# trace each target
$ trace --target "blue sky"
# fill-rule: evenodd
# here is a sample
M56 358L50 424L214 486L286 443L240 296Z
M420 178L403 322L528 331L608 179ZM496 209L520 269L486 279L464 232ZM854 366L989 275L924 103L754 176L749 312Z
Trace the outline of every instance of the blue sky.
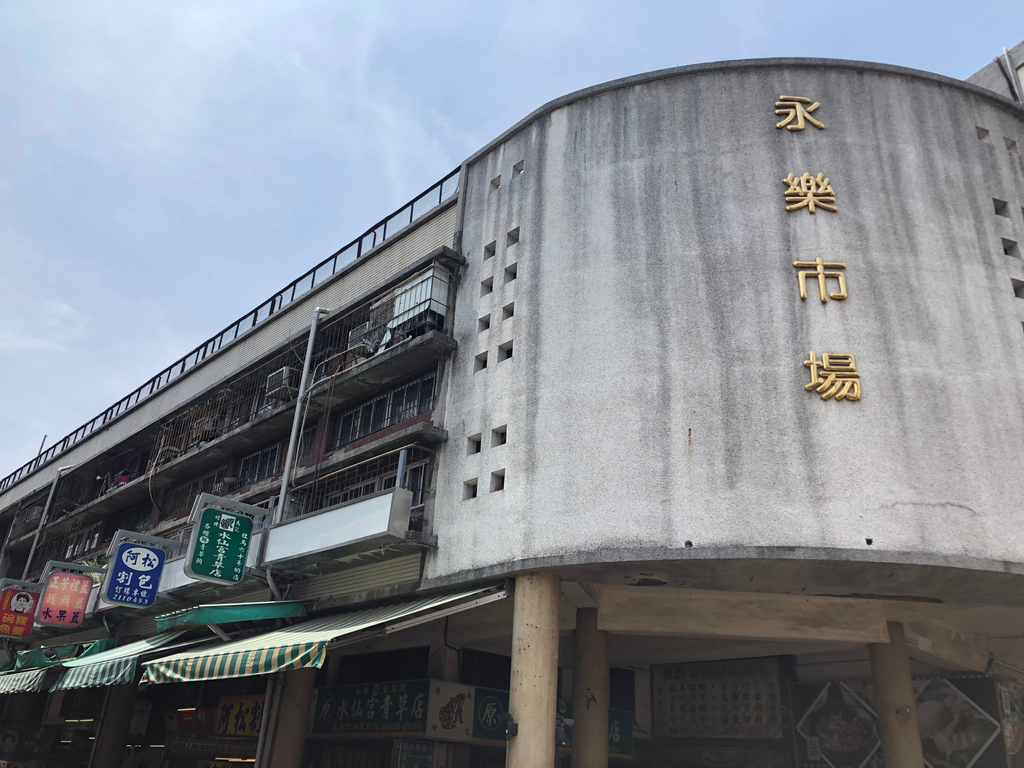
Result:
M1024 9L1017 0L982 2L730 2L385 2L119 1L0 3L0 310L0 476L34 456L44 433L51 442L74 429L435 181L499 133L551 98L603 81L660 68L727 59L802 55L880 61L965 78L1024 37Z

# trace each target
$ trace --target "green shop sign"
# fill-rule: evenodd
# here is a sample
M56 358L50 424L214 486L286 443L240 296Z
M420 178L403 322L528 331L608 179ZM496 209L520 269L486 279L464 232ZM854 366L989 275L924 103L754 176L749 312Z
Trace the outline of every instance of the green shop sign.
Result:
M410 681L335 687L318 689L312 730L314 734L398 734L424 733L426 729L427 707L430 690L430 680Z
M245 515L208 506L200 512L194 525L184 570L187 575L198 580L227 585L238 584L244 576L253 526L253 519Z

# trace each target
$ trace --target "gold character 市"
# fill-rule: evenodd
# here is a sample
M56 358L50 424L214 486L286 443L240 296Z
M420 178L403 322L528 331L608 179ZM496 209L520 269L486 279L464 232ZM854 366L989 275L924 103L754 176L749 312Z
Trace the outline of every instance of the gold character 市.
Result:
M824 353L820 362L814 351L810 351L808 360L804 361L803 365L809 367L811 380L805 386L805 390L814 390L821 394L822 399L826 400L834 396L836 400L859 400L861 396L860 374L856 369L855 356L847 354ZM819 374L819 368L823 376Z
M807 121L820 130L824 129L824 124L809 115L821 105L817 102L812 103L810 98L781 95L775 105L775 114L785 118L776 124L777 129L785 128L790 131L802 131Z
M833 212L837 212L835 193L831 185L829 178L820 173L815 177L805 172L801 177L795 177L791 172L781 181L788 186L785 193L786 211L792 211L807 207L810 213L814 214L817 207Z
M816 277L818 284L820 299L822 303L826 303L828 298L836 300L845 300L848 296L844 274L841 270L846 269L846 264L841 262L826 262L819 256L813 261L799 261L793 262L793 266L801 270L798 275L800 294L802 301L807 299L806 281L808 277ZM839 290L834 292L827 292L826 278L832 278L838 281Z

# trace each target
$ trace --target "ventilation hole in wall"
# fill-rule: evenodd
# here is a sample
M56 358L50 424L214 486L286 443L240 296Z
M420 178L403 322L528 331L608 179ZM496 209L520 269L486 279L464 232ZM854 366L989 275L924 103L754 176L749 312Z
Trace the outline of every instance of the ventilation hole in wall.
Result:
M507 444L507 425L503 425L492 430L491 435L491 447L496 447Z
M498 355L499 362L506 360L511 359L513 355L513 343L511 340L499 346L499 357Z
M691 543L693 542L688 540L684 542L684 547L688 548L692 548L693 544Z
M871 538L866 538L865 541L868 546L874 545L873 544L873 539Z
M988 129L978 126L976 126L977 139L982 140L987 140L989 133Z
M478 479L474 479L469 481L464 482L463 497L464 500L472 499L477 497L478 489Z
M1018 149L1016 141L1008 137L1004 137L1005 146L1007 150L1013 152L1017 152Z
M467 445L467 455L472 455L480 453L482 448L482 434L477 434L469 437Z
M496 252L496 241L493 241L484 247L483 256L483 260L486 261L495 256Z
M1009 218L1008 203L1005 201L993 198L993 202L995 214L999 216Z
M488 278L481 282L481 288L480 295L485 296L493 291L493 277Z
M1024 299L1024 281L1019 280L1011 278L1011 283L1013 288L1014 294L1017 298Z
M524 160L521 160L513 166L513 173L518 176L524 173L524 169L525 165Z
M514 315L514 302L512 302L502 308L502 317L503 321L512 318Z
M1001 238L1003 252L1005 255L1019 258L1020 256L1017 242L1006 238Z
M516 279L517 275L517 264L513 264L505 269L504 274L504 282L508 283Z
M505 484L505 470L503 469L492 473L490 481L490 488L491 492L503 491Z
M517 227L507 233L506 242L506 247L512 246L518 243L520 238L520 229L521 228Z
M490 187L491 191L496 190L500 187L501 183L501 176L499 175L490 181Z
M474 358L474 372L476 372L485 369L487 366L487 353L485 352L478 355Z
M487 331L490 327L490 314L484 316L479 318L478 323L478 332L482 332Z

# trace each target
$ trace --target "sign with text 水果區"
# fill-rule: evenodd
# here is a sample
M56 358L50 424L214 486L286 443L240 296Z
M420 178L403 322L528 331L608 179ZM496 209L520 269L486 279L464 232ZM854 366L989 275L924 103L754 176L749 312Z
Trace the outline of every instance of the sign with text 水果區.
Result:
M52 571L46 576L42 595L38 605L35 620L42 625L61 628L76 628L83 623L87 606L93 583L92 578L86 574L57 571Z
M186 575L198 580L227 585L239 583L244 577L247 557L252 536L253 518L241 514L208 506L199 513L194 525L184 568Z

